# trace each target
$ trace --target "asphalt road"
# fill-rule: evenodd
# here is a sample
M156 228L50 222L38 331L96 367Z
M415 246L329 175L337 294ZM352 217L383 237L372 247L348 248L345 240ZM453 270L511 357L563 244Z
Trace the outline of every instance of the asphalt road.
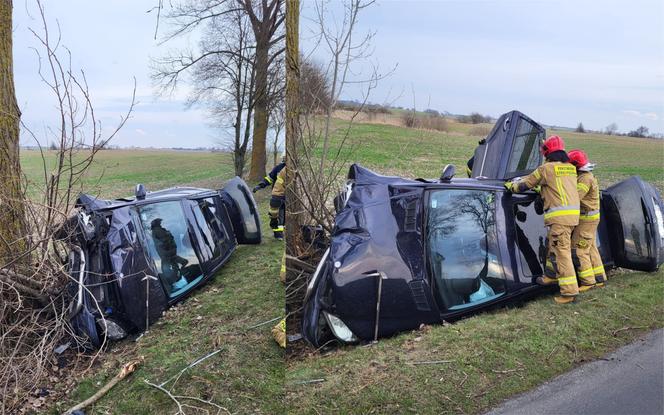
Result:
M644 338L622 348L600 360L586 364L554 379L531 391L507 401L486 415L512 414L550 414L561 415L565 414L632 415L664 415L664 328L652 332Z

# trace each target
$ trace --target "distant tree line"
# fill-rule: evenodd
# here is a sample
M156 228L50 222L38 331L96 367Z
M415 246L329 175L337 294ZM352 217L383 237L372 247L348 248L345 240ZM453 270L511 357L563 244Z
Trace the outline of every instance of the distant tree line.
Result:
M598 131L586 130L581 121L577 126L574 131L578 133L597 133L609 135L625 136L645 138L656 138L660 139L664 138L664 135L655 133L650 134L648 127L644 126L640 126L637 128L626 133L620 133L618 130L618 126L615 122L610 124L602 130Z

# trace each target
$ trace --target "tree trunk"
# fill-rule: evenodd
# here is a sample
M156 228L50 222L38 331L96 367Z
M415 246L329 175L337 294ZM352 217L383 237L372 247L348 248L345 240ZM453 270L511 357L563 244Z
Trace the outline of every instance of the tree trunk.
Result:
M255 87L255 98L252 147L252 153L251 166L248 180L251 182L259 182L266 174L266 143L269 113L268 84L268 63L269 45L270 39L265 34L261 34L256 40Z
M298 257L301 253L299 249L301 245L301 227L302 223L301 214L302 210L298 201L297 193L296 172L299 160L300 131L299 124L299 80L300 76L299 55L299 13L300 5L299 0L288 0L286 4L286 84L285 96L286 114L285 120L286 130L285 148L286 152L286 221L285 232L286 254L292 257ZM287 315L291 317L287 321L287 332L297 332L297 320L293 321L295 317L294 309L289 309L294 306L286 300ZM294 271L286 271L286 286L294 277Z
M21 178L19 154L19 126L20 114L15 95L13 72L12 39L12 0L0 0L0 267L22 250L24 243L20 241L24 233L24 209L21 197Z

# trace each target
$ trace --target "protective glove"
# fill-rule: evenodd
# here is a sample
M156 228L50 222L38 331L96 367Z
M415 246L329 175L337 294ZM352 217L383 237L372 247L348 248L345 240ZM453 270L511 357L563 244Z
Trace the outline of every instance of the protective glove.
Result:
M515 183L511 181L508 181L504 182L504 185L508 192L514 192L514 189Z
M253 193L255 193L262 188L259 186L255 186L252 190Z

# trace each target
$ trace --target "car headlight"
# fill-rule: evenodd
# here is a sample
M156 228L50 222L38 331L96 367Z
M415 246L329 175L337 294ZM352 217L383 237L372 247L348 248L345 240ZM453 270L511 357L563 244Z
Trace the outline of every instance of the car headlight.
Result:
M350 343L359 341L358 339L346 325L342 320L337 317L333 315L323 311L325 318L335 337L344 342Z

